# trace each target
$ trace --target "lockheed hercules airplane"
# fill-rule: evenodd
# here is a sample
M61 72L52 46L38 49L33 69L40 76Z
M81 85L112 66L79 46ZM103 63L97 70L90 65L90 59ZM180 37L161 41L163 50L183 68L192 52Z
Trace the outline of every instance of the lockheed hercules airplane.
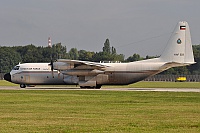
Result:
M187 22L181 20L177 25L171 36L165 49L161 56L158 58L150 59L139 61L127 63L100 63L85 61L73 60L63 59L59 59L55 62L47 63L29 63L19 64L14 67L11 72L4 75L4 79L6 80L20 85L21 88L24 88L29 85L50 85L54 84L63 85L78 85L82 88L101 88L102 85L125 85L137 82L143 80L148 77L159 73L170 68L175 67L190 65L195 63L193 53L190 32L189 27Z

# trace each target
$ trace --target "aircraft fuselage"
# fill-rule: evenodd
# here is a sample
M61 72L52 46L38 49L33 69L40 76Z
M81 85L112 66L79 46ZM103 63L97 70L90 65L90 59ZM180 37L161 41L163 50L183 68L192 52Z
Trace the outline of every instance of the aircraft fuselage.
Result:
M61 85L67 84L65 85L80 85L81 83L82 78L84 78L83 81L88 80L93 81L97 84L104 85L125 85L133 83L144 79L161 71L163 71L160 67L166 63L157 62L154 58L155 62L154 63L146 61L140 61L128 63L102 63L102 64L111 66L102 71L98 70L94 72L89 69L86 71L84 71L80 69L80 73L76 71L74 74L73 71L60 71L62 72L55 70L51 71L51 69L49 65L49 63L30 63L20 64L14 67L12 71L10 73L11 78L11 82L18 84L31 85L50 85L54 84ZM83 76L82 74L83 71Z

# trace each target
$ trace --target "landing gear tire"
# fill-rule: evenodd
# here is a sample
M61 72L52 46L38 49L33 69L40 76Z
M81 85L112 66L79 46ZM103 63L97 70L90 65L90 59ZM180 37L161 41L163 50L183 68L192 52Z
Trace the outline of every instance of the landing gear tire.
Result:
M95 87L85 86L80 86L80 88L89 89L93 88Z
M20 88L26 88L26 85L24 84L20 84Z
M84 86L80 86L80 88L87 88Z
M102 85L96 85L95 89L96 87L96 89L100 89Z
M97 85L99 86L80 86L80 88L85 89L100 89L101 87L101 85Z

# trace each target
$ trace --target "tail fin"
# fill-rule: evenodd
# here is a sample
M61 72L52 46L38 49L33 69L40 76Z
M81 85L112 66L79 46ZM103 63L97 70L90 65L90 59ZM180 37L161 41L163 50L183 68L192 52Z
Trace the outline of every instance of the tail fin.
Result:
M167 46L164 51L160 58L162 61L167 62L171 62L185 64L195 64L194 59L192 47L190 31L188 23L184 21L182 21L178 23L174 31L171 36L170 40L168 42Z

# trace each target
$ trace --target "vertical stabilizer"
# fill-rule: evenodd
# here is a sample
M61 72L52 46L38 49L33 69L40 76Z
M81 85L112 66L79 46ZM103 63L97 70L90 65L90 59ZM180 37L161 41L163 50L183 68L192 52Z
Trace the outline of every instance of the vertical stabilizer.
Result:
M160 58L162 61L167 62L183 63L186 64L195 64L194 59L192 47L190 31L188 23L184 21L182 21L178 23L174 31L171 36L170 40L168 42L167 46L164 51Z

